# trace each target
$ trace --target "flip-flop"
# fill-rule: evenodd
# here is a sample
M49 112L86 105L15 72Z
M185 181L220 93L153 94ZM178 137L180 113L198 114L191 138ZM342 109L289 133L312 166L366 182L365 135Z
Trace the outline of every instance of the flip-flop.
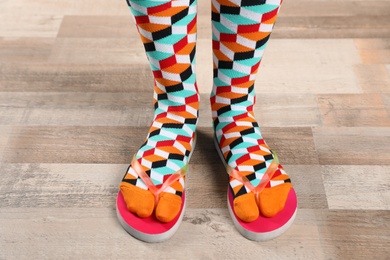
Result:
M126 204L121 191L118 192L116 204L116 210L119 221L122 226L129 234L138 239L150 243L161 242L168 239L173 236L178 229L183 218L186 201L185 190L183 190L182 197L182 204L179 213L172 221L165 223L160 222L153 213L150 217L142 218L138 217L137 215L129 211ZM167 188L171 184L176 181L181 177L186 175L188 164L182 169L171 175L163 184L159 189L152 182L147 174L143 170L137 160L133 159L131 165L133 168L144 182L155 197L156 206L159 198L159 194Z
M244 222L234 213L234 195L229 185L228 187L227 198L229 211L230 215L237 230L245 237L251 240L258 241L264 241L272 239L284 233L292 224L296 216L297 208L297 199L295 191L292 187L289 192L283 209L273 217L266 217L260 214L258 218L251 222ZM237 171L228 166L225 161L215 137L214 140L215 146L226 168L227 173L234 178L240 181L255 194L256 199L272 178L273 175L279 166L279 163L277 155L271 151L274 156L274 160L268 168L261 181L256 187L252 186L248 179Z

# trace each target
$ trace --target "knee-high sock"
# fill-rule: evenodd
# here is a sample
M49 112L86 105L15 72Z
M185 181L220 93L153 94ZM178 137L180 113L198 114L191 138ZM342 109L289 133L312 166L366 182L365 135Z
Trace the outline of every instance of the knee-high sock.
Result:
M255 102L254 82L265 48L269 38L282 0L212 0L212 29L214 73L213 87L210 100L212 108L213 122L216 138L226 163L232 168L237 170L248 179L253 186L257 186L273 159L273 155L263 139L257 122L254 116L253 109ZM262 214L269 217L273 216L283 209L286 197L291 186L288 175L284 172L283 168L279 165L273 179L263 191L259 199L255 198L254 194L240 181L230 176L230 187L234 195L234 209L237 215L244 221L251 222L259 216L259 209Z
M181 197L184 187L185 177L182 177L168 186L159 196L158 203L148 186L139 176L139 168L135 167L135 164L141 165L142 169L148 176L154 185L158 188L173 174L185 168L188 163L189 156L193 148L199 105L199 96L196 85L195 71L196 11L196 0L155 1L151 0L129 0L129 5L132 12L152 70L155 82L154 89L154 118L145 142L135 155L136 162L130 166L120 185L121 190L129 210L141 217L149 217L155 209L156 218L163 222L169 222L176 216L180 209L182 201Z

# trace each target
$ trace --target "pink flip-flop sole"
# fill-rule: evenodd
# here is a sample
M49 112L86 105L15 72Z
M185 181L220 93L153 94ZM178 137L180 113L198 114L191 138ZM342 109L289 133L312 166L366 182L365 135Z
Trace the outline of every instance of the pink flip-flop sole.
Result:
M293 222L296 215L297 207L297 199L295 191L293 188L290 191L287 198L284 209L275 216L271 218L268 218L261 215L254 221L249 223L245 222L238 218L233 209L233 195L231 190L229 187L228 192L228 201L229 211L236 227L240 232L243 235L249 239L258 241L267 240L274 238L280 235L284 232L290 227Z
M129 211L124 200L122 193L119 190L116 205L117 211L117 215L119 219L121 224L126 231L138 239L142 240L146 242L160 242L165 240L171 237L175 233L179 226L181 222L183 216L185 204L185 192L183 192L182 197L183 202L179 214L172 221L167 223L163 223L157 220L153 214L149 217L145 218L141 218L134 214Z

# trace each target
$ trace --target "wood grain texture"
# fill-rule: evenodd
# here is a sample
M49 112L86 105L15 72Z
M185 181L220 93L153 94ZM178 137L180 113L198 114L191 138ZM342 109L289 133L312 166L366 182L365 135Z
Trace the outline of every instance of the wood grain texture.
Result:
M75 66L71 64L28 64L24 63L18 64L0 64L0 90L6 92L46 92L107 92L109 89L109 93L114 92L129 93L133 92L146 91L152 92L151 86L153 85L153 81L150 76L151 72L149 66L145 64L135 65L91 65Z
M363 64L390 64L390 37L383 37L385 38L369 39L355 39L355 43L358 49Z
M52 47L55 43L55 38L31 37L25 37L21 39L19 38L8 37L6 38L0 38L0 64L2 68L5 64L14 63L25 63L38 62L40 63L45 62L49 59ZM0 73L1 77L3 77L3 73Z
M262 61L262 68L259 73L255 85L257 93L284 93L295 94L342 93L358 93L361 91L358 85L353 68L354 65L360 62L360 58L352 39L275 39L271 38L265 54Z
M322 127L313 129L316 151L317 152L320 164L325 165L390 165L390 146L388 145L390 141L390 129L387 127L355 127L351 128L347 127Z
M259 122L261 126L282 127L304 127L317 126L322 124L320 112L318 108L317 96L312 94L296 94L274 93L275 94L267 93L262 93L257 90L257 104L254 110Z
M385 106L387 110L389 116L390 118L390 94L386 94L382 96L384 103Z
M275 240L258 243L243 238L234 228L226 206L227 174L214 148L209 96L212 85L212 54L210 1L198 1L197 81L201 96L201 103L197 145L190 164L186 187L188 196L184 221L173 238L163 243L147 244L134 239L123 230L116 218L115 201L119 183L133 154L143 142L153 114L152 78L150 68L126 1L86 0L81 1L27 0L2 0L0 6L0 259L260 259L389 259L390 231L390 179L390 0L306 0L284 1L278 20L264 56L256 83L257 103L254 109L266 142L277 152L286 171L290 175L299 200L297 219L287 232Z
M357 64L353 67L360 86L364 93L389 93L390 89L390 74L385 65L383 64Z
M114 16L90 16L92 15L84 16L74 16L68 15L64 17L62 21L61 26L58 32L57 38L116 38L137 39L136 29L131 17L128 13L127 15L121 16L116 15Z
M349 166L335 166L323 166L322 171L324 179L324 184L327 196L328 204L330 209L343 209L360 210L364 209L369 210L390 210L390 166L377 166L367 165L357 166L353 165Z
M318 102L324 126L330 126L351 127L355 126L390 127L390 119L384 105L382 98L380 94L347 94L343 95L318 95Z
M290 258L311 259L328 259L331 255L336 255L341 258L364 258L374 255L380 259L387 259L387 246L390 241L387 232L389 220L389 215L382 211L370 211L366 212L314 210L304 209L299 211L294 226L278 239L262 243L255 243L240 236L233 226L226 209L189 209L179 230L173 238L163 243L149 244L138 241L129 236L120 226L115 219L115 210L111 208L46 208L42 209L26 208L6 208L0 214L0 230L10 235L6 237L0 237L0 243L7 246L0 253L0 257L5 257L22 259L33 258L46 258L51 255L55 255L59 258L66 258L70 256L77 258L122 259L130 257L141 259L147 258L170 259L184 258L189 259L236 259L248 252L247 259L258 259L259 255L266 256L272 259L286 259ZM376 231L377 226L381 229ZM357 241L360 246L356 246Z

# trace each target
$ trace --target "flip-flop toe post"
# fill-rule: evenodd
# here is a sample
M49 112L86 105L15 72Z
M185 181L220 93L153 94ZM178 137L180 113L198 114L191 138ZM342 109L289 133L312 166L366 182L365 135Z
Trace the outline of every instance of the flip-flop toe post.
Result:
M162 242L172 237L178 229L183 218L186 201L185 189L183 191L181 198L182 202L178 213L174 219L167 222L166 221L162 222L156 218L155 214L145 217L140 217L129 210L123 195L121 191L118 192L116 206L117 216L121 225L130 235L142 241L151 243ZM143 170L138 161L134 158L131 165L138 175L147 186L149 191L153 194L155 207L157 207L159 200L166 193L161 193L169 186L180 178L186 175L187 170L187 166L173 174L158 188L155 186L149 177Z

